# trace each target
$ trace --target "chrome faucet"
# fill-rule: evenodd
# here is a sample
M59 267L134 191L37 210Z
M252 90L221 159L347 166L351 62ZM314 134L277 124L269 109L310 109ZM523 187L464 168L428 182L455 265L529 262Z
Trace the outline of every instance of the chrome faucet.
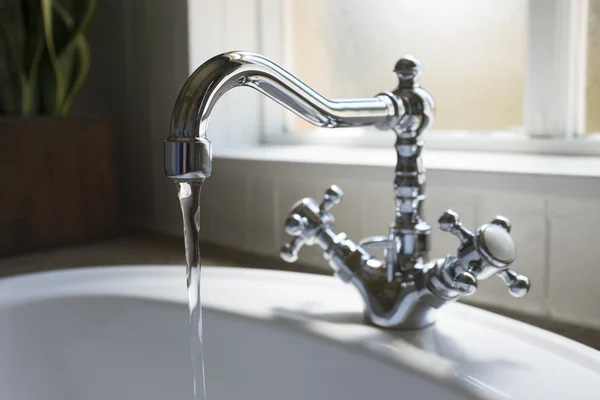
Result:
M357 244L343 234L333 232L334 219L330 209L342 200L343 192L336 184L327 190L321 203L307 197L294 204L285 222L286 232L295 237L281 249L281 257L288 262L295 262L302 245L318 245L335 274L344 281L352 283L364 299L366 320L376 325L391 328L422 328L434 322L436 310L446 303L474 293L479 281L497 275L504 280L513 296L522 297L529 291L529 279L508 269L515 258L515 246L510 234L510 222L505 217L497 217L490 223L482 226L472 233L462 225L457 214L450 210L446 211L438 221L441 229L457 236L461 243L456 254L427 262L431 226L420 217L424 199L425 172L421 158L423 143L419 136L433 120L435 106L432 96L417 82L422 69L418 60L410 56L400 59L394 68L399 80L399 87L391 92L384 92L371 98L335 100L325 98L280 66L260 55L244 52L232 52L219 55L207 61L194 72L185 84L176 102L171 123L171 133L165 144L165 170L167 175L179 181L203 181L211 173L211 146L206 134L209 116L215 104L224 93L237 86L249 86L259 91L314 125L328 128L366 126L372 125L382 130L392 129L397 137L395 146L397 155L394 184L395 204L395 218L388 235L367 237ZM375 249L383 249L385 260L378 260L369 252Z

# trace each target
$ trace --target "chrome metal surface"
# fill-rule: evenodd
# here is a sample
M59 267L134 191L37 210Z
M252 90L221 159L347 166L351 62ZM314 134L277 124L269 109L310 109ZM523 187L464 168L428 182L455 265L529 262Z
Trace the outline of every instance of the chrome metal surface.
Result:
M380 129L391 129L396 135L397 162L394 181L395 217L387 236L371 236L356 244L343 233L334 233L334 218L330 211L343 200L343 192L337 185L330 186L320 203L310 198L305 198L294 204L285 222L285 230L294 238L282 247L281 256L287 263L296 261L301 248L306 245L318 245L333 270L343 281L353 283L365 301L365 316L371 323L385 327L421 328L434 322L434 311L447 302L476 292L478 281L496 274L505 281L511 294L520 297L530 288L528 279L507 268L515 257L514 244L509 234L511 224L506 218L497 217L490 223L479 228L474 234L462 226L456 214L448 210L440 219L440 228L456 235L461 243L457 254L427 262L431 227L422 217L426 177L421 156L423 145L420 135L433 121L435 106L432 96L420 86L418 79L422 71L420 61L408 55L397 62L394 69L399 81L397 89L368 98L332 100L323 96L281 67L260 55L244 52L228 52L210 59L197 69L184 85L174 106L170 134L165 143L165 173L177 181L203 180L211 174L211 145L207 135L209 118L215 104L224 93L237 86L252 87L314 125L331 128L373 125ZM369 251L379 248L384 250L384 261L377 260Z
M172 178L209 177L211 168L210 151L210 143L207 139L207 132L210 115L215 105L222 95L231 89L240 86L252 87L314 125L328 128L373 125L381 129L391 129L404 114L403 103L389 93L384 93L371 98L334 100L324 97L293 75L272 61L258 54L237 51L224 53L208 60L192 74L184 85L175 104L172 116L170 133L165 145L165 173Z
M481 226L474 234L461 224L457 214L450 210L446 211L439 220L440 229L456 235L460 242L457 254L427 262L431 227L422 217L421 211L425 197L425 171L421 157L423 145L420 135L433 120L435 106L431 95L419 85L418 79L422 70L420 62L409 55L398 61L394 69L399 79L399 87L389 95L403 106L404 113L390 127L397 135L395 146L397 157L394 185L395 203L395 218L387 236L371 236L361 240L358 245L348 239L344 233L336 234L333 229L334 219L325 205L337 203L342 200L341 189L335 185L328 189L319 209L315 200L306 197L294 205L286 221L286 232L295 237L282 248L281 255L285 261L292 262L297 260L301 246L317 244L322 248L325 258L337 275L357 288L365 303L365 317L370 322L383 327L406 328L422 328L434 322L436 310L448 302L475 293L479 281L497 275L504 280L513 296L520 297L526 294L529 288L529 280L508 268L516 256L515 245L509 233L511 225L508 219L498 216L489 224ZM370 252L382 248L384 260L379 262Z
M393 91L393 95L404 103L405 112L399 123L392 128L397 135L395 146L397 157L394 185L395 193L395 219L393 228L389 234L401 243L396 262L398 271L410 271L427 258L431 228L422 218L422 205L425 199L425 171L421 156L423 145L420 135L433 121L435 106L432 96L420 86L418 79L422 72L422 65L415 57L407 56L398 61L393 69L399 80L398 88Z
M498 215L491 223L482 226L473 233L464 227L460 221L458 214L451 210L447 210L439 219L440 229L451 233L458 237L461 243L456 256L448 256L449 261L445 266L448 270L448 276L453 277L453 284L459 293L469 295L475 292L479 280L486 279L496 274L508 285L509 293L515 297L522 297L528 292L530 285L528 278L513 271L508 268L517 256L514 242L509 233L511 225L507 218Z

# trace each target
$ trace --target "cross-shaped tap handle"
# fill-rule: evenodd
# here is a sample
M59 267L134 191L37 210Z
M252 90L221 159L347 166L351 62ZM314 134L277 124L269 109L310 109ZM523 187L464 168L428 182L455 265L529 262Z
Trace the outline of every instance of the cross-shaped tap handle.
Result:
M333 206L338 204L342 201L344 193L340 187L334 184L327 189L324 194L323 199L320 206L321 213L326 213L330 211Z
M475 292L479 280L488 278L493 275L498 275L508 287L510 294L515 297L522 297L527 293L530 287L530 283L528 278L508 268L516 258L515 244L510 234L511 224L507 218L500 216L495 217L489 224L482 225L473 233L463 226L457 213L450 209L443 213L438 222L441 230L451 233L458 237L461 243L457 253L457 261L454 265L454 284L456 289L463 294L467 295Z
M285 221L285 229L288 234L295 237L291 241L287 243L281 248L280 255L283 260L287 262L295 262L298 257L298 253L304 244L311 245L316 244L321 236L329 233L334 234L331 230L333 228L334 218L329 212L333 206L340 203L343 197L343 192L338 185L333 185L327 189L320 205L313 198L304 198L294 204Z
M283 245L280 251L280 255L282 259L286 262L291 263L297 261L299 251L305 242L299 237L294 237L291 241Z
M501 271L497 274L505 283L508 287L509 293L514 297L519 298L525 296L528 292L530 288L530 281L526 276L518 274L514 271L508 268L505 270Z
M464 244L469 242L473 240L473 233L463 226L461 222L457 213L452 210L446 210L438 220L439 226L442 231L449 232L453 234L458 237L460 241Z

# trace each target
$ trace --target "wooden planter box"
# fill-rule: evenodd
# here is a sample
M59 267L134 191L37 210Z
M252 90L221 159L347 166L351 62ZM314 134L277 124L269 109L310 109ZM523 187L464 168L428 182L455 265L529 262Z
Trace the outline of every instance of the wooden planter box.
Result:
M63 245L81 243L94 239L105 238L116 234L118 229L118 214L115 171L115 161L111 125L107 120L99 118L68 118L37 117L33 118L0 118L0 256Z

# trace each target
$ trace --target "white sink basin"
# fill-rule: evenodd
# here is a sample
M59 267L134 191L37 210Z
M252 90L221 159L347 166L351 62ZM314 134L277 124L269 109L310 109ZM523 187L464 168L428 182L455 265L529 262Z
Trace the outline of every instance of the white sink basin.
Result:
M595 398L600 392L600 353L557 335L462 304L452 304L441 310L438 324L422 331L392 332L364 325L361 318L362 303L354 289L333 278L281 272L219 268L203 268L203 287L207 396L208 400L383 399L524 399ZM37 274L0 280L0 400L96 400L118 399L141 400L190 400L192 387L185 272L182 267L110 267Z

